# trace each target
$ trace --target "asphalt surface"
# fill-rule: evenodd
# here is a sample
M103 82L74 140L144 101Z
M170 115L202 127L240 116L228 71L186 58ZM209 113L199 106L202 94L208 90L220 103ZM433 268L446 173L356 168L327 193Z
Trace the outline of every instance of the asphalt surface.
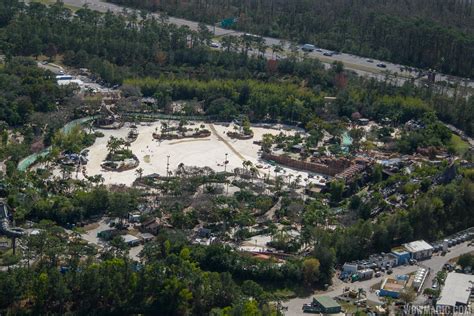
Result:
M373 278L369 280L351 283L345 283L336 278L333 281L334 283L327 292L317 292L312 296L301 298L295 298L281 304L288 307L288 311L284 315L304 315L302 308L303 304L311 302L314 295L323 295L333 297L341 295L343 293L343 289L347 287L355 289L363 288L366 291L368 300L375 302L380 302L374 291L371 290L371 287L382 281L386 276L384 275L377 278ZM402 274L406 274L414 272L421 266L429 268L430 272L422 288L431 287L433 278L435 277L436 273L442 269L443 265L451 259L458 257L463 254L474 251L474 246L468 246L469 241L450 248L450 251L444 256L434 255L431 259L419 262L418 265L413 265L401 266L393 268L393 275ZM416 303L423 304L426 298L421 294L417 299Z
M322 48L320 52L316 51L307 54L308 57L317 58L324 63L330 63L337 61L344 63L345 67L356 72L360 75L367 75L375 78L379 80L385 80L385 75L387 71L396 75L391 77L396 79L395 84L401 85L408 79L417 77L417 72L400 71L407 67L400 65L343 53L331 56L323 56L324 52L330 52ZM63 0L64 4L75 7L80 7L87 5L90 9L102 12L110 11L116 13L122 13L125 7L120 6L98 0ZM468 79L440 74L436 74L436 81L446 81L452 83L459 83L474 89L474 81ZM168 22L180 26L186 26L193 30L198 30L198 22L173 17L169 17ZM221 36L225 35L240 36L245 33L226 29L215 26L208 26L209 29L214 32L215 36ZM277 45L283 42L279 39L268 37L263 37L267 46ZM285 46L283 55L289 52L289 42L284 40ZM376 65L383 62L387 68L381 68ZM266 57L270 58L271 53L267 52ZM153 14L158 18L160 14Z
M106 243L99 238L98 238L97 234L103 231L110 229L109 224L103 219L97 222L98 226L81 234L81 238L92 244L93 244L100 248L106 247ZM143 248L142 244L130 248L129 253L130 258L136 261L140 261L139 254Z

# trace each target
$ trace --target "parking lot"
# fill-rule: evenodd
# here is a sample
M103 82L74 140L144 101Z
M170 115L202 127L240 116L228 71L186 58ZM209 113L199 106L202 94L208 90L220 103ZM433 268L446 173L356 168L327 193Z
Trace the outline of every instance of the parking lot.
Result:
M346 283L341 281L336 277L334 277L332 286L326 291L315 292L312 296L301 298L294 298L282 304L289 307L285 315L303 315L302 308L303 304L309 303L314 295L324 295L332 297L335 297L343 293L344 288L348 287L356 289L362 288L366 291L368 300L378 303L383 303L371 288L373 286L382 281L385 276L384 274L380 277L352 283ZM406 265L393 268L393 275L402 274L407 274L415 272L418 268L418 266L423 266L430 269L430 273L427 278L421 291L422 292L424 288L431 287L432 281L437 272L442 270L444 264L450 260L459 257L460 255L474 251L474 247L470 245L470 241L466 241L454 246L443 257L440 253L435 255L430 259L419 262L418 265ZM421 294L417 299L416 303L421 304L425 302L427 298Z

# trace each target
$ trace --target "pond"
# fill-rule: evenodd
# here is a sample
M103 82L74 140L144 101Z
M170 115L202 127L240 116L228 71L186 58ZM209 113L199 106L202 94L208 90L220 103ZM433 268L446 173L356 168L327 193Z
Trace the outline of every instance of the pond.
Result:
M349 151L349 148L352 144L353 140L349 135L348 131L346 131L342 134L342 138L341 147L342 151L346 153Z

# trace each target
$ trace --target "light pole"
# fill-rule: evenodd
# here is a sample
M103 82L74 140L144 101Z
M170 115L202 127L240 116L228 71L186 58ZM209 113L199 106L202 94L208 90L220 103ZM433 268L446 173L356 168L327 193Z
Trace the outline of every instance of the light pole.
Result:
M224 169L224 172L226 172L226 167L228 162L227 157L228 157L228 153L225 153Z
M224 170L225 175L226 173L226 169L228 161L227 159L228 155L228 153L225 153ZM229 189L229 181L227 181L227 176L225 176L226 182L226 195L228 195Z

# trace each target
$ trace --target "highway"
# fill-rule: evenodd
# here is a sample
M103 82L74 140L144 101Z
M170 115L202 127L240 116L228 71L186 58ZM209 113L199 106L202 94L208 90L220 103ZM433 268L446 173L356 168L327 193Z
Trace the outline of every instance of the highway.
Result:
M430 269L430 273L425 282L423 288L431 287L432 281L437 272L441 270L444 264L451 259L458 257L463 254L474 251L474 247L468 245L471 241L467 241L451 248L449 252L444 256L440 256L439 254L434 254L433 257L428 260L420 261L419 265ZM379 302L379 298L375 294L370 288L383 280L385 276L374 278L369 280L352 283L344 283L335 277L333 281L334 284L325 292L317 292L313 295L324 295L332 297L338 296L342 294L345 287L349 287L355 289L362 288L366 291L368 300L376 302ZM288 306L288 311L284 314L289 315L304 315L302 308L303 304L312 302L312 296L302 298L295 298L283 303L283 306ZM393 268L393 275L402 274L406 274L414 272L418 269L417 265L408 265ZM425 299L421 294L415 303L423 304Z
M394 83L401 85L407 80L419 76L417 71L411 72L400 70L408 68L405 66L367 58L344 53L328 56L322 55L329 51L325 49L321 49L321 51L314 51L306 55L309 57L316 58L324 63L329 64L335 61L339 61L343 63L347 69L353 70L360 75L367 75L383 81L387 72L393 75L392 77L398 80ZM62 0L64 4L74 7L80 7L87 5L90 9L102 12L110 11L116 13L122 13L125 7L97 0ZM474 89L474 81L468 79L440 74L436 74L436 82L445 81L452 83L459 83L460 85L469 87ZM167 22L180 26L186 26L193 30L198 30L198 22L188 20L174 17L169 17ZM245 33L213 26L208 26L209 30L213 31L217 38L224 35L241 36ZM263 37L267 46L277 45L283 42L279 39L268 37ZM285 53L289 53L289 41L282 41L285 43L284 48ZM380 63L386 64L386 68L381 68L376 65ZM160 17L155 12L154 17Z

